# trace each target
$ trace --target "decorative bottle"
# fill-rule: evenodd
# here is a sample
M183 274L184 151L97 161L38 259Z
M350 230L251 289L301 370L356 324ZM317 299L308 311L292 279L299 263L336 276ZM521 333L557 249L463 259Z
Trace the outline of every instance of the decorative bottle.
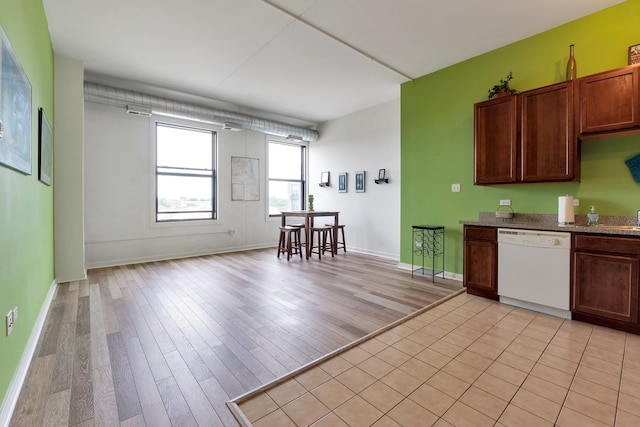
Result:
M594 206L591 206L590 212L587 215L588 219L587 226L597 226L599 221L599 215L596 211Z
M574 55L574 46L572 43L570 46L570 56L567 64L566 73L566 80L568 81L573 80L576 78L577 74L577 66L576 61Z
M314 211L314 196L310 194L308 196L308 211Z

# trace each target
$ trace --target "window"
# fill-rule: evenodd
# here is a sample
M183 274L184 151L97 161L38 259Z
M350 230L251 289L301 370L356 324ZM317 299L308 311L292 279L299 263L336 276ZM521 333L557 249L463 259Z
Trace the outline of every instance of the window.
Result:
M193 128L163 123L156 123L156 222L216 219L216 161L215 157L216 149L216 132L210 130Z
M280 215L281 210L300 210L305 209L305 204L306 146L304 145L283 143L285 142L269 141L268 145L269 203L269 215Z

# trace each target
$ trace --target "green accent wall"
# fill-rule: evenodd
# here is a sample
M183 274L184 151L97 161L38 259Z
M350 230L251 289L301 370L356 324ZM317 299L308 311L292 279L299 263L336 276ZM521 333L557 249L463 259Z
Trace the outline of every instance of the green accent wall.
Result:
M489 89L512 70L512 87L520 91L532 89L564 81L570 45L574 43L578 77L627 65L628 46L640 43L640 0L629 0L621 4L481 55L403 84L401 93L401 262L410 264L412 243L411 226L417 224L445 225L445 270L461 274L463 270L463 245L461 220L478 220L478 212L494 212L502 199L511 199L514 212L557 214L558 196L569 194L581 200L575 214L585 214L593 203L601 215L635 216L640 207L640 185L634 181L623 160L640 152L640 136L621 137L581 142L581 181L576 183L534 184L484 186L473 186L473 104L487 99ZM461 183L461 193L451 193L451 183Z
M0 362L0 402L4 402L8 389L16 371L50 286L54 280L53 188L38 182L38 108L43 107L52 125L54 120L54 56L42 0L0 0L0 23L11 43L32 87L32 175L25 175L0 165ZM5 314L16 306L19 308L19 317L10 336L5 336Z

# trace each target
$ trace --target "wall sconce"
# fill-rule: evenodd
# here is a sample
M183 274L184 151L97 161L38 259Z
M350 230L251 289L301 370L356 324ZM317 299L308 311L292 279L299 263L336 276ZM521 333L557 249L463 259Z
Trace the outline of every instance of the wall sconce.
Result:
M384 183L388 183L390 179L386 178L386 169L379 169L379 174L378 179L376 179L373 181L377 184Z
M330 185L329 186L330 173L327 171L321 173L321 177L319 185L321 187L329 187Z

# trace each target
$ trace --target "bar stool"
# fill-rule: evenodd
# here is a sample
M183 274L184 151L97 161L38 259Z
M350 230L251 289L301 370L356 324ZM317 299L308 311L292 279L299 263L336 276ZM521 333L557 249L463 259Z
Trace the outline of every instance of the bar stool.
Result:
M302 251L300 239L300 228L296 227L288 226L279 226L280 231L277 256L279 259L281 253L287 253L287 260L290 260L291 256L295 253L299 254L302 259Z
M301 235L302 236L306 235L305 230L305 224L303 223L299 223L301 224L285 224L290 227L294 227L300 229ZM303 247L305 247L306 243L306 238L303 242L301 238L300 242L300 246Z
M336 253L341 247L346 254L345 233L345 225L341 224L343 225L338 225L338 236L335 236L336 246ZM333 231L333 224L324 224L327 226L331 226ZM342 241L339 240L339 236L341 233Z
M320 260L326 248L327 235L331 235L332 227L325 226L323 227L311 227L311 231L310 235L311 237L310 242L308 242L311 254L316 253L319 255ZM317 246L314 246L314 235L317 234L317 240L318 238ZM334 257L334 254L332 250L332 257ZM317 248L317 252L313 250Z

